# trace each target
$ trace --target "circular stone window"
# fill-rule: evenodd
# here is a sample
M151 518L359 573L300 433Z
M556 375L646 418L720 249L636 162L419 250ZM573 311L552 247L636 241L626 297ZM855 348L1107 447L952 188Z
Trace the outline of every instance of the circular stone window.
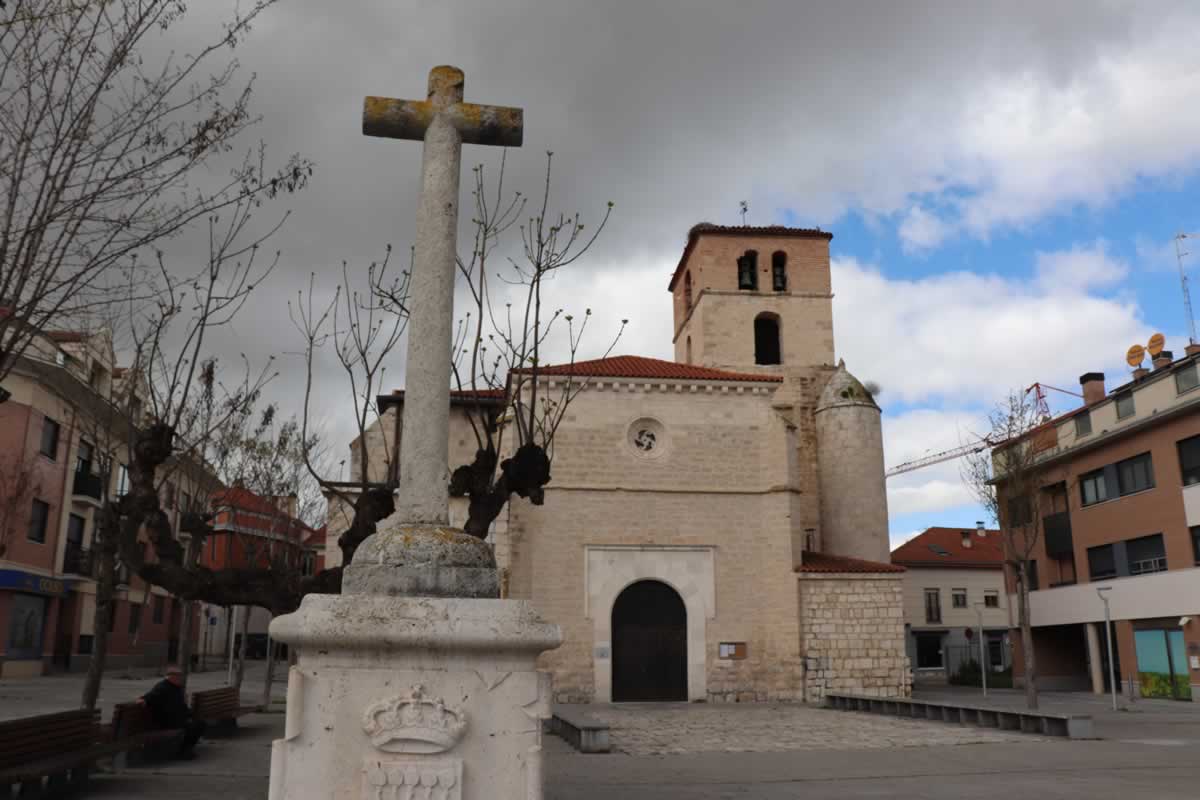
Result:
M644 458L658 458L666 451L666 443L665 428L661 422L652 418L639 418L629 425L627 436L628 444L635 454Z

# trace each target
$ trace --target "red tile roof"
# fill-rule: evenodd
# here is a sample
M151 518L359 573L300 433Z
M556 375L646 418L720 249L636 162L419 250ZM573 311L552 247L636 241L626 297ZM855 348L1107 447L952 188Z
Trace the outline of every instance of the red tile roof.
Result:
M799 573L900 573L905 571L904 567L892 564L871 561L810 551L803 551L802 556L802 564L794 570Z
M680 260L668 286L668 290L672 291L700 235L751 236L773 236L803 238L822 238L828 240L834 238L832 233L818 229L795 228L783 226L725 226L708 223L699 223L689 230L688 241Z
M623 355L562 365L550 365L539 368L539 374L549 376L572 376L606 378L634 378L680 380L732 381L777 383L783 381L780 376L728 371L644 357Z
M999 529L986 529L984 538L979 536L974 528L932 527L892 551L892 563L912 567L936 567L990 569L1001 569L1004 561L1003 540ZM963 548L963 533L969 533L971 548Z

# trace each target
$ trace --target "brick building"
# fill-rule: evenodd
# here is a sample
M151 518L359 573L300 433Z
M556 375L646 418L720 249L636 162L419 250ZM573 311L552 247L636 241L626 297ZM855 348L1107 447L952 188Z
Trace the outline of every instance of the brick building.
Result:
M990 671L1002 671L1011 665L1009 630L1012 626L1003 572L1004 552L1000 530L984 528L981 522L975 529L930 527L891 552L892 563L905 567L904 584L904 616L908 657L913 666L915 683L946 683L965 662L987 663ZM982 655L979 638L981 621L983 641Z
M303 575L311 575L324 569L325 532L311 527L297 517L297 497L263 497L241 487L233 487L215 492L210 499L213 513L212 531L207 537L199 558L202 565L214 570L281 567L287 570L299 569ZM265 657L268 628L272 615L264 608L239 606L226 608L205 605L201 610L202 628L198 651L207 655L228 654L231 646L236 647L243 615L250 615L247 624L247 653L252 657Z
M96 586L91 548L96 512L104 501L127 491L129 421L140 418L145 392L132 375L117 367L108 332L53 331L37 335L4 384L12 397L0 405L0 677L25 677L53 671L86 671L92 650ZM160 666L176 656L183 607L159 587L149 587L120 566L107 662L110 667ZM212 473L194 464L172 462L162 478L163 507L176 530L180 511L202 501L219 483Z
M540 370L544 392L577 391L555 438L551 481L541 507L513 497L492 533L506 596L528 599L566 635L563 647L542 656L561 701L819 699L828 688L895 696L910 691L901 608L903 568L889 564L880 410L868 390L834 359L828 232L792 228L695 225L668 288L673 295L675 361L619 356ZM381 418L352 449L353 470L365 445L373 480L382 480L397 442L404 397L392 394L381 406ZM462 408L473 397L459 395L451 398L450 466L469 463L476 445ZM329 554L348 517L331 502ZM466 502L453 502L451 523L462 524Z
M1113 623L1115 670L1125 689L1145 695L1200 700L1200 500L1200 346L1189 345L1186 356L1177 360L1166 350L1153 360L1153 369L1136 369L1131 380L1106 393L1103 373L1082 375L1083 405L1051 421L1014 446L1035 446L1038 450L1040 532L1031 563L1031 620L1040 688L1073 688L1106 691L1110 672L1100 588L1108 599ZM1000 508L1006 518L1005 483L998 465ZM1016 678L1021 682L1022 657L1014 654ZM1008 589L1016 591L1010 574Z

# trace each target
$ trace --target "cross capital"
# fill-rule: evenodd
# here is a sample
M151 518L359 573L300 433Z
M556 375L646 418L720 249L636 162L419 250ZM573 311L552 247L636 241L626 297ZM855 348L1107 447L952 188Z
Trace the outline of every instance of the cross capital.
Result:
M372 96L365 97L362 121L362 133L368 136L414 140L423 140L435 117L445 118L460 135L462 143L511 147L520 147L523 139L523 111L519 108L477 104L463 102L464 72L456 67L443 65L433 68L429 75L426 101L418 101Z

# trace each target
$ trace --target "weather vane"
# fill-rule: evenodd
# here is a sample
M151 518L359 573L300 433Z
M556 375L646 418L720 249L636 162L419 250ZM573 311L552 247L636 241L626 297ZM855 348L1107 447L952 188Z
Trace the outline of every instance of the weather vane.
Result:
M742 219L742 225L745 226L746 224L746 218L748 211L748 202L744 200L739 202L739 211L741 215Z

